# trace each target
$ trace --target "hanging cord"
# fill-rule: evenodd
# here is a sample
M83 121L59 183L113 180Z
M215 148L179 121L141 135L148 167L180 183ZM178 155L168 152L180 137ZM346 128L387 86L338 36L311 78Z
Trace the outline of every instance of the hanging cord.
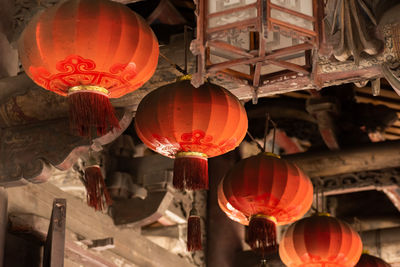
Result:
M188 75L187 71L183 69L179 66L166 57L165 55L160 52L159 55L164 59L172 66L178 71L184 75Z
M260 150L262 152L266 151L264 149L259 143L252 135L248 130L247 133L247 134L250 138L257 146Z
M276 131L276 126L277 126L275 122L274 121L270 119L270 121L273 126L273 132L272 147L271 152L274 153L275 147Z
M194 31L193 30L193 28L187 25L184 25L184 65L184 70L187 74L188 68L188 59L189 41L188 30Z
M266 122L264 134L264 153L266 150L267 140L267 136L269 132L269 126L270 116L268 112L266 115ZM273 151L272 152L273 154Z
M192 191L192 208L195 208L196 198L196 192L194 191Z
M250 138L257 146L260 150L262 152L266 152L267 141L267 137L269 132L269 124L271 123L273 126L273 132L272 147L271 152L274 153L275 144L276 128L277 125L276 124L270 117L270 116L268 112L266 115L266 121L263 139L263 146L260 145L260 144L248 130L247 133L247 134Z
M317 184L315 188L316 200L316 213L319 213L319 187Z
M85 172L85 168L95 164L96 163L95 158L93 155L93 151L91 147L90 149L89 147L88 154L84 156L83 160L84 164L79 168L79 172L82 174L79 177L80 180L85 186L86 182L84 176ZM100 165L99 163L98 165Z
M184 69L183 69L178 65L164 55L163 53L159 52L159 55L165 60L173 67L178 71L184 75L188 75L188 50L189 46L188 29L193 30L194 29L187 25L184 25L184 65Z

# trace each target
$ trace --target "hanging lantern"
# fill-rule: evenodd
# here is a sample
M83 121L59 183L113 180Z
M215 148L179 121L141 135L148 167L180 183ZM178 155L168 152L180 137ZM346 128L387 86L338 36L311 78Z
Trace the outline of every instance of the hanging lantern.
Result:
M223 187L223 183L221 182L218 186L218 203L223 212L232 220L239 223L243 225L247 225L249 224L249 220L247 216L232 206L227 199L224 192Z
M360 259L355 267L390 267L391 265L387 263L383 260L380 258L370 255L366 253L363 253L360 258Z
M276 236L276 225L283 225L291 223L302 217L310 209L313 199L313 188L310 180L297 166L271 153L264 153L250 157L241 161L232 168L221 182L218 196L218 200L222 210L231 218L245 225L249 225L248 234L248 242L252 249L264 254L272 252L277 249Z
M224 88L207 82L198 88L193 87L189 80L182 80L175 83L161 87L147 95L140 103L136 113L135 122L136 132L142 141L151 149L167 157L175 158L174 167L173 185L179 189L195 190L208 188L208 158L220 155L232 150L240 144L246 134L248 121L245 109L237 98ZM193 205L188 221L187 246L188 251L201 250L200 216Z
M232 150L238 146L246 134L248 121L245 109L237 98L224 88L210 83L206 83L198 88L193 87L188 79L161 87L147 95L141 102L138 107L135 119L136 132L141 140L151 149L167 157L175 158L173 183L176 188L194 190L208 188L208 168L207 158L217 156Z
M98 135L103 135L113 127L120 127L108 98L118 98L139 88L154 74L158 61L158 43L154 34L150 28L141 17L122 4L106 0L70 0L58 4L37 15L32 19L23 32L19 41L19 52L22 64L28 76L38 85L63 96L67 96L69 101L71 126L83 136L90 136L92 128L96 129Z
M358 262L362 252L362 242L357 232L352 229L349 225L337 219L326 214L320 214L303 219L291 225L284 234L279 247L279 252L281 259L287 267L312 266L319 267L329 266L352 267Z

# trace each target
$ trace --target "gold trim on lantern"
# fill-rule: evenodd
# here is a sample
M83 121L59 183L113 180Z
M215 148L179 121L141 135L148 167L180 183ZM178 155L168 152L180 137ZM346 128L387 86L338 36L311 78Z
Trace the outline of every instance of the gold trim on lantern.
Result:
M184 75L177 78L176 80L179 81L191 80L192 79L192 75L190 74L186 74L188 75Z
M271 221L275 223L275 224L277 223L277 219L273 216L266 215L262 214L256 214L251 216L249 221L250 221L254 218L263 218Z
M370 255L370 251L367 249L363 249L362 254L365 254Z
M199 152L194 152L190 151L186 152L182 151L183 152L178 152L176 153L175 158L184 157L199 157L207 159L208 156L206 154Z
M102 94L107 95L109 94L109 91L103 87L91 85L77 85L79 86L74 86L70 88L69 87L68 94L70 95L76 93L85 91L86 92L90 92Z
M331 214L326 212L317 212L313 215L318 216L322 216L331 217Z
M371 254L368 249L363 249L362 255L363 254L371 255L369 254Z
M270 152L263 152L263 155L269 156L277 158L281 159L279 158L282 158L278 155L274 153Z

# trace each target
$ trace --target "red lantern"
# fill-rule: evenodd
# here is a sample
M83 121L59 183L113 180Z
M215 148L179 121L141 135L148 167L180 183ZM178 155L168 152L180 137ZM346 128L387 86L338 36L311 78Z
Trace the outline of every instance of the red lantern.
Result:
M239 145L246 133L248 124L246 112L239 100L227 90L219 86L208 83L204 84L198 88L193 87L189 80L183 80L178 82L161 87L147 95L140 103L136 113L135 122L136 131L141 140L151 149L167 157L175 158L173 183L176 188L194 190L208 188L208 165L207 158L217 156L232 150ZM192 251L201 249L200 217L197 211L193 206L188 220L187 249Z
M330 266L345 267L353 267L358 261L362 252L362 243L358 234L347 224L333 217L326 216L324 213L319 216L312 216L301 220L293 224L288 228L281 241L279 248L279 252L281 259L287 267L293 267L313 266L318 267Z
M313 188L310 180L297 166L270 153L264 153L259 155L250 157L241 161L232 168L220 184L219 201L221 208L228 216L245 225L249 224L248 238L248 242L252 249L263 253L267 253L276 250L276 225L283 225L291 223L302 217L309 209L313 200Z
M363 252L360 259L355 267L390 267L391 265L387 263L383 260L377 257L364 253Z
M64 96L68 96L70 107L70 115L71 125L82 135L90 135L91 127L96 127L98 135L103 135L112 127L120 127L108 98L118 98L139 88L154 74L158 61L158 43L154 34L150 28L141 17L122 4L106 0L70 0L58 4L37 15L26 27L19 41L19 51L22 64L28 76L41 87Z
M196 88L192 86L189 80L184 80L161 87L147 95L140 103L136 113L135 122L136 131L141 140L151 149L167 157L175 158L173 183L175 187L181 189L204 189L208 187L208 177L207 158L217 156L232 150L240 144L247 131L247 117L245 109L237 98L224 88L208 83Z
M224 193L223 187L223 183L221 182L218 187L218 203L223 212L232 220L239 223L243 225L248 225L249 223L249 218L244 214L243 213L232 206L227 199Z

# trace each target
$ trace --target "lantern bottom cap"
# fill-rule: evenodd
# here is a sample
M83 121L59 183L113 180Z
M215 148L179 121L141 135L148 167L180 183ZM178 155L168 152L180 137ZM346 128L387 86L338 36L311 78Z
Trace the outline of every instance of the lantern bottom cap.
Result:
M92 85L77 85L79 86L74 86L68 89L68 96L77 93L82 93L84 92L101 94L107 96L109 95L109 91L105 88L100 86Z
M204 153L200 152L188 151L180 151L182 152L177 152L175 156L175 158L187 157L191 157L202 158L206 159L209 157Z

